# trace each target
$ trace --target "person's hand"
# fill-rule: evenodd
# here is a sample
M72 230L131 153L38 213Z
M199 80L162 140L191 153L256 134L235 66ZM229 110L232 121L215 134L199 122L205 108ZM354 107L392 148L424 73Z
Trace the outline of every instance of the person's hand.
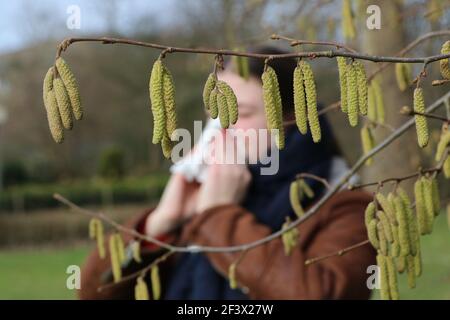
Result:
M199 184L195 182L188 182L181 174L175 174L171 176L157 207L147 219L145 227L145 233L151 236L156 236L163 234L172 230L193 215L195 209L197 194L198 194Z
M244 198L251 180L251 175L246 166L242 164L214 164L209 166L206 181L201 186L197 200L196 213L201 213L206 210L215 206L226 204L240 204Z

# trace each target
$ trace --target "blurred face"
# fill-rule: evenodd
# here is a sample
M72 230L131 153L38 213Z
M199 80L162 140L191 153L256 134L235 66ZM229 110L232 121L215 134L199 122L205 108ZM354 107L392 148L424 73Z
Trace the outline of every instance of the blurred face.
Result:
M247 133L255 130L259 138L257 141L246 141L246 148L245 152L248 159L253 162L265 155L270 145L270 135L267 130L267 124L263 99L262 83L258 78L251 76L246 80L228 68L218 74L218 79L227 83L233 90L236 96L238 104L239 112L238 122L231 127L235 129L240 129ZM261 131L258 129L264 129L267 131ZM260 143L264 140L264 144Z

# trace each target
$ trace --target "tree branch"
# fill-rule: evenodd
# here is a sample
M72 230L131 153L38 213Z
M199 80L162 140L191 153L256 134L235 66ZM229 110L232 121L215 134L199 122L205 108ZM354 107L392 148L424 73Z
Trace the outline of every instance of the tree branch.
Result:
M370 243L368 239L358 243L350 246L346 248L338 250L338 251L328 254L309 259L305 261L305 265L309 265L326 259L336 256L341 256L355 249L363 246Z

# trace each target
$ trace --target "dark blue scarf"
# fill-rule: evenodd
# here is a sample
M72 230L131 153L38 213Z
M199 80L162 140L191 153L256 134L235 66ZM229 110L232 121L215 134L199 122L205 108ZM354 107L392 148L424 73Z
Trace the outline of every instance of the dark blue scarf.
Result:
M260 222L275 231L280 229L287 215L296 218L289 201L289 187L297 173L308 172L324 178L328 178L333 154L329 147L330 129L325 119L321 116L322 138L320 143L313 143L311 135L302 136L294 125L286 131L286 145L279 155L279 171L274 175L260 175L261 164L247 166L252 174L252 182L249 188L243 207L253 213ZM188 253L180 255L166 288L165 299L247 299L246 295L239 290L230 289L228 280L215 271L207 258L201 253L193 254ZM323 187L318 181L307 179L306 181L315 193L315 199L305 199L302 204L306 206L317 198L323 191Z

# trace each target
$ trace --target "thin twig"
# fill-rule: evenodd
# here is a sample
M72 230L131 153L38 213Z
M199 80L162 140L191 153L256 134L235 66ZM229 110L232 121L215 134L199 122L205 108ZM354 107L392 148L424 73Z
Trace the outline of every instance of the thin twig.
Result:
M368 239L353 245L329 254L324 255L309 259L305 261L305 265L309 265L335 256L341 256L355 249L363 246L370 243Z
M96 37L88 37L84 38L68 38L62 41L58 48L56 58L72 44L79 42L100 42L103 44L123 44L139 46L162 50L166 53L173 53L177 52L182 53L191 53L236 56L261 59L272 59L299 58L322 58L320 57L332 58L340 56L376 62L413 63L422 63L426 64L445 59L450 58L450 54L442 54L429 56L425 57L411 58L369 55L365 54L333 50L323 51L298 52L278 54L268 54L245 52L223 49L195 48L174 47L158 44L145 42L122 38Z
M400 113L404 115L409 116L419 115L438 120L450 123L450 119L446 117L430 113L424 112L418 112L408 107L403 107L400 112Z
M272 34L270 38L273 40L284 40L289 41L291 46L293 47L305 44L318 45L333 46L337 48L338 49L342 48L350 52L358 53L357 52L357 51L348 46L344 44L332 41L321 41L303 40L299 40L284 36L276 34Z

